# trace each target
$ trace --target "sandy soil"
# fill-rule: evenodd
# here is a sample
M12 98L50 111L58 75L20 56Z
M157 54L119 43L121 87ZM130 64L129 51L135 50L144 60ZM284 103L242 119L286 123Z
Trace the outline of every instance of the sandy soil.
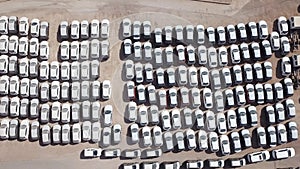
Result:
M124 123L123 115L126 104L122 97L124 83L121 78L123 61L119 57L119 53L121 42L119 39L119 27L122 19L128 17L132 20L150 20L155 27L162 27L168 25L174 26L178 24L186 25L191 24L195 25L200 23L206 26L217 26L221 25L236 24L240 22L258 21L262 19L268 21L270 32L274 21L279 16L283 15L288 17L299 14L297 10L299 3L297 0L246 0L242 1L238 0L233 0L231 5L214 4L210 3L186 0L164 0L166 1L154 0L150 1L144 0L135 1L109 0L90 0L86 1L80 0L50 0L46 1L38 0L12 0L8 1L0 1L0 15L6 15L26 16L31 19L36 18L50 22L50 36L51 56L50 60L57 60L56 54L58 50L59 44L56 37L59 23L63 20L71 21L77 19L78 21L85 19L90 21L95 18L100 19L108 18L111 23L111 34L110 38L111 50L111 56L109 60L101 63L101 82L105 79L110 79L113 84L113 96L111 100L100 104L103 106L107 104L112 104L115 111L113 117L113 122L122 124L123 142L119 145L113 147L127 148L125 136L128 124ZM0 169L22 168L25 169L45 168L43 169L66 168L106 168L111 169L118 168L122 163L133 162L143 160L125 160L113 159L109 160L101 159L80 159L80 152L85 148L98 146L87 143L63 146L59 145L53 146L40 146L38 142L1 141L0 146ZM188 160L218 158L215 154L208 154L204 152L186 151L179 153L164 153L162 158L142 161L173 161L177 160L181 162ZM295 158L274 162L272 161L254 165L249 165L243 168L273 168L294 167L299 166L300 156L298 152ZM275 148L288 147L295 147L296 151L300 152L300 140L277 147ZM250 152L261 150L251 148L229 156L232 157L241 157ZM295 101L297 110L300 110L299 97L300 91L297 91L293 97ZM279 59L273 56L270 60L276 66ZM293 119L300 125L300 116ZM278 81L278 79L274 78L270 82ZM259 110L263 106L257 106ZM129 146L132 148L137 146Z

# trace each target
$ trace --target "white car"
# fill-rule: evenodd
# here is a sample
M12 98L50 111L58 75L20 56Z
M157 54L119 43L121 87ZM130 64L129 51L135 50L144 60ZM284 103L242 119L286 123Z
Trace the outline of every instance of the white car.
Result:
M233 25L228 25L227 28L227 34L229 39L229 43L235 43L237 39L236 35L235 26Z
M228 57L227 48L223 46L222 45L219 49L218 55L219 57L219 65L222 66L227 66L228 62Z
M169 94L168 92L169 96L169 106L172 107L176 107L177 105L177 90L175 88L171 88L170 90L169 88Z
M104 80L102 86L102 98L106 100L109 99L110 99L111 95L111 84L109 80Z
M36 58L33 58L29 60L29 76L32 77L36 77L38 76L38 72L39 62Z
M286 76L290 75L292 71L292 67L290 62L290 58L288 57L283 57L281 61L281 66L282 76Z
M211 89L207 88L205 88L203 89L203 93L204 107L207 109L211 109L213 106L212 93Z
M175 133L175 141L176 139L175 145L177 145L177 149L180 151L185 149L185 143L184 136L183 132L179 131Z
M149 118L149 122L154 125L157 125L159 122L159 113L158 106L154 105L151 105L149 111L150 116Z
M74 125L73 123L72 130L72 135L71 133L72 137L72 143L76 144L81 142L81 127L79 123L75 123Z
M200 76L200 78L201 86L206 87L204 86L209 86L210 82L209 74L209 70L205 67L200 67L200 72L199 70Z
M268 26L266 22L267 21L262 20L261 21L260 20L258 24L259 38L262 39L266 39L268 36L269 35L268 30Z
M184 62L185 60L185 47L182 45L177 45L176 48L177 53L178 57L178 61L180 62Z
M91 122L89 121L84 121L82 124L82 129L81 127L82 133L82 141L90 141L91 137Z
M264 128L263 127L259 127L256 129L258 140L259 146L263 147L267 145L266 133Z
M134 99L135 97L135 85L133 81L128 81L126 85L127 89L127 95L129 99Z
M195 149L196 147L196 141L195 134L194 130L190 129L187 129L185 134L186 134L188 149L192 150L190 149Z
M170 130L171 128L171 121L169 112L167 110L163 110L160 115L161 115L162 124L162 128L165 130Z
M264 104L265 102L265 94L264 89L262 84L256 84L255 87L257 98L257 100L256 100L258 104Z
M213 152L218 152L219 150L219 140L218 136L216 132L211 132L208 134L210 145L210 150Z
M274 97L273 96L273 88L271 84L264 84L265 96L266 102L273 102Z
M209 132L210 131L214 131L216 128L217 127L216 124L215 114L211 111L207 111L206 114L206 126Z
M140 40L141 30L141 22L139 21L134 21L132 25L133 29L132 31L133 39L136 40ZM102 30L102 26L101 24L101 28Z
M257 110L255 106L249 106L248 108L248 112L250 115L250 122L251 126L256 126L258 122L258 115Z
M0 53L3 54L7 54L9 50L9 39L7 35L1 35L0 38Z
M198 48L198 54L197 52L198 56L198 61L200 65L205 65L207 62L207 49L204 45L200 45Z
M237 118L236 114L234 110L228 110L227 113L227 121L228 129L231 129L229 130L237 128Z
M187 61L188 59L187 64L190 65L195 64L196 60L195 52L195 48L191 45L190 45L186 47L187 57Z
M26 37L21 37L19 40L19 55L22 56L27 56L28 54L28 38Z
M278 143L279 144L283 144L287 142L287 132L286 128L284 124L278 124L277 127Z
M37 57L39 54L39 40L36 38L31 38L29 42L29 52L32 57Z
M113 140L114 144L119 144L121 141L121 131L122 129L120 124L115 124L112 129L113 135Z
M204 44L205 40L205 29L203 25L198 25L196 26L197 36L197 43L200 44Z
M182 65L180 65L177 70L178 76L178 81L177 83L182 86L187 84L188 80L187 73L187 67Z
M201 106L200 89L199 91L199 89L194 87L194 89L193 87L191 91L192 99L192 103L193 107L197 107Z
M63 21L61 22L59 28L60 26L60 31L59 29L60 33L60 38L63 39L68 39L69 37L69 25L67 21Z
M192 110L189 108L184 108L183 111L184 120L186 128L187 127L192 127L193 123L194 125L192 114Z
M200 150L207 150L208 146L208 137L206 131L202 130L199 130L198 135L198 145Z
M31 102L29 112L30 112L30 116L31 118L35 118L38 117L39 113L39 109L38 111L39 105L39 100L37 99L32 99Z
M220 91L216 91L214 94L215 107L218 112L224 111L224 106L225 108L223 93Z
M278 82L277 81L274 85L274 89L275 95L276 100L279 100L284 98L284 94L282 84Z
M285 78L283 82L285 87L285 90L284 88L286 95L290 96L294 94L294 89L293 85L294 87L293 82L291 79L292 78Z
M0 100L0 115L3 116L7 116L8 115L9 107L9 98L7 97L2 97Z
M88 81L82 81L81 86L81 98L82 100L86 100L89 99L89 94L90 92L89 87L90 85Z
M228 87L232 85L232 80L231 73L229 68L223 68L222 71L223 79L222 79L224 83L225 81L225 87Z
M40 41L40 46L39 50L40 48L39 54L39 58L42 60L48 60L49 58L49 50L50 52L48 41L42 41L41 43Z
M21 17L19 20L19 25L18 23L19 29L19 34L22 36L26 36L28 35L29 27L29 19L26 17Z
M131 140L133 143L137 143L139 140L139 128L137 124L135 123L130 125L130 130Z
M23 97L29 97L29 88L30 80L27 78L23 78L22 80L21 78L20 87L20 96Z
M212 85L210 85L214 88L213 89L217 90L221 89L221 83L220 74L218 70L213 70L210 72L211 74Z
M180 98L181 102L181 105L187 105L191 102L188 101L190 100L189 97L189 89L185 87L181 87L183 88L180 88L180 92L181 100Z
M9 91L10 95L18 95L19 93L19 82L20 84L19 77L17 76L11 76L10 78L9 87ZM1 76L4 77L6 76ZM1 80L0 82L1 84Z
M265 78L270 79L271 79L273 75L272 76L273 72L273 68L272 70L273 67L271 62L267 61L263 63L264 71Z
M61 122L64 123L69 123L70 121L70 113L71 115L70 110L71 112L70 104L68 103L63 103L61 107Z
M8 95L10 86L10 78L6 75L4 75L0 77L0 94L3 95Z
M226 43L226 39L225 28L222 26L218 26L217 29L218 40L218 44L221 45Z
M127 60L124 65L125 67L125 71L126 77L128 80L132 80L134 78L135 74L134 62L131 60Z
M267 106L265 110L266 110L268 122L271 124L275 123L276 122L275 111L273 106Z
M106 126L110 126L112 123L112 119L113 107L111 105L107 105L104 107L103 114L103 125Z
M108 19L103 19L101 22L101 34L100 32L101 38L106 39L109 37L110 23Z
M11 117L15 117L19 116L20 111L19 113L20 102L20 99L17 97L12 97L10 100L10 115Z
M168 78L168 82L169 84L168 85L174 86L176 81L174 80L176 79L175 74L175 69L171 67L169 68L168 68L166 72L167 72Z
M160 48L155 48L154 51L155 65L153 66L157 67L162 65L163 64L162 49Z
M189 82L190 86L198 86L198 80L197 69L194 67L190 67L188 70L189 78Z
M144 21L143 24L143 30L144 38L149 39L151 34L151 22L149 21Z
M297 116L296 115L296 110L294 101L291 99L286 99L285 106L287 114L290 118L293 117Z
M145 86L141 84L137 86L138 101L141 103L142 103L146 102L145 87Z
M173 30L172 26L166 26L163 31L164 31L165 37L165 43L171 44L172 42L172 34Z
M249 21L248 26L250 30L251 39L257 39L258 37L258 33L257 26L255 22L250 22Z
M155 28L154 32L155 38L155 43L158 44L162 44L162 29L160 28Z
M196 127L197 129L201 129L204 128L205 123L204 122L204 114L202 110L198 109L197 108L194 112L194 114L196 122Z
M31 123L30 130L30 136L31 140L35 141L39 139L40 135L39 136L40 132L40 125L38 121L34 121Z
M298 138L298 132L297 123L292 121L288 123L288 135L290 140L297 140Z
M209 47L208 50L208 57L207 55L208 59L209 67L212 68L214 68L218 66L218 58L216 48L212 47Z
M16 16L10 16L8 19L8 32L12 34L16 34L18 30L17 28L19 27L17 27L18 21L18 17ZM7 20L5 19L4 18L4 22L5 23L5 21ZM4 24L4 27L5 28L5 26L6 25ZM5 29L2 30L7 30Z
M206 30L208 35L208 39L210 43L215 44L216 39L215 36L215 29L212 27L208 27Z
M29 129L30 125L29 127L29 122L26 118L25 120L22 120L20 124L19 131L19 139L22 140L26 140L28 139L29 133L30 132Z
M280 44L281 46L280 42L280 38L278 32L274 31L276 32L272 32L270 36L270 43L272 47L273 52L274 51L278 51L280 48Z
M40 70L39 74L40 80L45 81L43 80L48 80L49 78L49 62L47 61L43 61L41 62L40 63L40 68L39 72Z
M253 74L252 65L247 63L245 63L243 68L244 72L245 82L252 82L253 80Z
M240 107L239 109L238 107L238 111L237 115L238 113L239 124L240 126L244 126L248 125L247 117L247 113L245 108L244 107Z
M134 67L135 73L134 72L135 76L136 83L142 83L144 80L143 69L143 65L140 63L136 63Z
M160 107L165 108L167 105L167 99L166 90L160 89L162 90L159 90L158 94L158 98L160 106Z
M224 113L217 113L216 117L217 116L218 133L221 134L225 134L227 132L226 119Z
M41 130L41 134L42 134L41 138L43 145L47 145L51 143L50 129L49 125L44 125Z
M142 128L143 145L144 147L148 147L152 145L152 140L150 131L150 127L146 126Z
M242 57L245 61L250 61L250 53L249 49L248 44L247 44L244 42L240 44L240 53Z
M261 59L261 52L259 44L257 42L253 42L252 44L251 42L251 46L252 52L251 50L252 53L251 54L255 57L253 58L257 60Z
M19 73L21 77L28 77L29 75L29 63L27 58L23 58L19 60Z
M76 20L73 20L71 23L71 29L70 34L71 32L71 37L74 41L75 40L79 39L79 33L80 35L79 31L80 27L80 22Z
M8 22L8 17L6 16L1 16L0 19L0 34L8 34L8 24L9 20Z
M145 60L150 61L152 60L153 55L152 44L148 41L144 43L144 54ZM127 50L129 51L130 50L129 47L129 45ZM127 53L132 53L130 52L129 52ZM172 50L173 52L173 47ZM125 41L124 42L125 44Z
M90 27L90 35L92 39L96 39L99 38L99 31L100 33L99 28L100 30L99 24L99 20L95 19L94 18L91 22Z
M66 144L70 143L70 125L69 124L66 124L62 125L61 133L62 131L61 135L62 139L61 137L62 143L62 144Z
M281 37L280 42L281 40L281 50L282 48L281 54L284 55L288 54L290 52L291 48L290 43L288 38L284 36L285 37Z
M42 21L40 24L40 33L39 37L42 39L46 39L44 40L48 39L49 35L49 23L45 21Z
M40 110L40 122L43 123L47 123L49 122L50 110L50 105L48 104L42 104ZM22 106L22 103L21 104Z
M100 43L98 39L92 39L90 45L90 49L91 47L90 51L90 55L92 59L99 59L100 55ZM130 55L131 53L131 43L130 45ZM75 46L75 49L78 49L76 47L78 46ZM76 50L74 50L78 53L80 53ZM124 46L124 50L125 52L125 48ZM124 43L125 45L125 42Z
M231 89L227 89L226 91L225 89L226 102L227 106L231 107L235 105L234 96L233 91Z
M244 129L240 131L243 143L243 147L244 146L247 148L251 147L252 145L251 137L250 132L248 129Z
M277 137L276 130L274 126L269 126L267 129L268 133L269 145L271 147L275 147L277 144Z
M40 20L35 18L36 19L32 19L30 25L30 33L31 37L35 38L39 37L40 27Z
M141 127L142 126L146 126L149 122L148 115L148 111L146 106L141 106L140 108L139 106L138 115L138 121Z
M235 89L236 98L237 102L238 105L242 105L246 103L245 92L242 86L237 86Z
M8 66L9 68L8 61L8 56L6 55L1 55L0 58L0 73L3 74L7 74L8 72Z
M13 74L11 75L16 75L18 72L18 60L17 56L10 56L9 58L8 69L8 73ZM4 60L6 61L5 58Z
M163 144L162 133L161 128L158 126L154 126L152 132L154 146L161 146Z
M272 151L272 157L277 160L283 159L290 158L295 156L295 149L292 147L288 148L284 148L275 150Z
M239 49L238 45L234 44L233 43L230 47L230 49L231 59L233 64L237 64L241 62L241 58Z
M186 28L186 40L190 42L193 42L194 36L194 26L192 25L187 25Z
M69 53L70 49L69 47L70 45L68 41L63 41L62 43L61 41L60 48L60 59L63 60L69 60L69 55L70 55ZM79 47L79 43L76 41L75 41L71 43L71 58L78 58Z
M152 82L154 80L153 73L153 68L152 64L148 63L146 63L144 67L145 73L146 78L145 78L147 82ZM174 78L174 84L175 82L175 76ZM175 69L174 72L175 74Z
M282 35L287 35L289 32L289 28L288 23L286 17L282 16L280 16L277 20L277 24L279 33L282 37Z
M164 140L164 145L166 153L168 151L169 151L173 150L174 146L173 141L173 137L171 132L166 132L163 134Z
M52 106L51 107L51 119L53 122L57 122L60 121L61 117L60 118L61 114L61 103L59 102L53 102Z
M176 41L179 42L183 42L183 26L181 25L177 25L175 28L176 37Z
M91 138L92 142L97 143L100 139L101 138L100 133L101 135L100 130L100 122L94 122L93 124L92 122L91 133Z
M13 35L9 37L8 48L9 53L12 54L17 54L18 52L19 38L15 35Z
M86 40L84 42L83 40L80 44L80 59L85 60L89 59L90 54L89 52L89 48L90 44L89 44L90 42ZM104 48L101 46L101 51L102 53L106 52ZM107 41L102 41L101 45L105 43Z
M52 129L52 143L55 144L59 144L61 141L61 125L57 124L53 126Z
M102 131L102 146L106 147L110 145L111 143L111 128L109 127L104 127Z
M235 83L236 84L241 84L243 82L243 78L241 66L239 65L234 65L233 68L232 67Z
M238 132L232 132L230 136L231 136L231 138L233 145L233 149L235 153L241 152L241 144L240 137Z
M243 41L247 40L247 34L246 27L244 23L238 23L237 25L238 33L240 40Z
M229 139L227 135L221 135L220 138L220 145L222 152L223 155L229 155L230 153L230 146Z
M277 121L280 122L285 120L286 119L285 114L285 112L284 107L282 103L276 103L275 108L277 116Z
M249 163L254 163L266 161L270 159L270 154L268 150L264 150L264 151L255 152L253 153L247 154L247 159Z
M268 40L263 40L261 44L262 44L262 46L264 54L265 57L268 58L272 56L272 51L270 43Z

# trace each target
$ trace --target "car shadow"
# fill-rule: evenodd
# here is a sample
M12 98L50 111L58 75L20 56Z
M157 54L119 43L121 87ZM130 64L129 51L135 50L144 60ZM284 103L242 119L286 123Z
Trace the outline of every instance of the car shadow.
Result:
M260 123L262 127L268 127L268 123L267 116L266 107L264 107L261 109L260 118Z
M282 60L280 60L277 62L276 69L276 77L280 79L284 77L282 75L281 72L282 72L281 67Z
M253 130L251 136L252 148L256 149L260 147L258 141L258 137L256 129L257 131L257 128Z

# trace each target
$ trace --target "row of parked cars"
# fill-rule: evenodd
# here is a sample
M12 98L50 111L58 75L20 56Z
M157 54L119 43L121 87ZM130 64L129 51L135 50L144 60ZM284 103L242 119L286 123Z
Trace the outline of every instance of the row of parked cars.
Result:
M212 168L221 168L225 166L225 162L228 166L233 167L240 167L244 166L248 164L266 161L271 159L271 155L274 160L280 160L290 158L295 156L295 149L291 147L287 148L275 149L270 152L266 150L264 151L260 151L247 154L246 157L238 158L230 158L225 161L222 159L208 159L204 161L202 160L188 160L181 164L180 163L179 161L175 161L171 162L172 161L160 163L155 161L151 162L144 162L140 164L138 163L128 163L122 164L123 169L137 169L141 168L146 169L158 169L162 167L165 169L178 169L182 167L186 168L187 169L199 169L207 167Z
M35 18L30 21L27 17L23 17L19 18L16 16L8 16L10 17L5 16L1 16L0 19L0 34L3 35L13 35L26 36L30 35L33 38L38 38L42 39L47 40L49 36L49 23L45 21L40 21L39 19Z
M262 40L267 39L269 35L268 28L266 21L262 20L257 23L253 22L249 22L248 24L240 23L236 25L231 24L226 27L220 26L216 28L208 27L205 29L203 25L199 25L195 26L191 25L184 27L182 25L178 25L173 28L172 26L165 26L163 29L159 28L155 28L153 33L154 35L155 44L159 45L163 43L166 44L171 44L174 42L177 44L182 42L189 43L197 42L199 44L203 44L206 42L213 44L223 45L227 43L231 44L233 43L237 43L237 41L258 40ZM145 39L150 39L152 31L151 28L151 21L145 21L142 23L139 21L134 21L133 24L129 18L125 18L122 22L123 33L122 31L123 38L131 38L135 41L139 41L141 39L141 35L143 35ZM289 30L287 20L284 16L278 17L278 23L277 27L280 35L287 35Z
M270 41L266 39L260 43L256 42L252 42L251 44L244 43L244 42L239 45L233 44L229 47L222 46L218 48L212 47L208 47L201 45L196 48L191 45L185 47L182 45L177 45L174 49L171 45L165 48L153 48L151 43L148 41L143 44L143 47L141 42L136 42L132 45L131 39L125 39L123 45L125 55L133 55L132 59L135 61L139 61L144 60L148 62L153 61L156 67L162 66L164 64L169 65L174 64L174 59L180 63L184 63L185 62L189 65L199 64L202 65L207 65L211 68L226 66L229 64L239 64L243 61L245 62L249 62L253 60L259 60L266 59L272 56L273 51L279 50L281 46L284 55L285 54L289 53L290 49L289 41L287 37L282 37L279 39L278 32L275 36L276 32L270 37ZM175 54L176 58L173 58ZM278 39L273 39L277 37Z
M252 65L247 63L242 66L236 65L231 68L226 67L219 70L209 70L208 68L204 67L197 68L193 66L192 67L188 67L181 65L177 67L179 68L170 67L166 69L161 68L155 69L153 68L152 64L148 63L144 65L139 62L134 64L131 60L127 60L124 65L125 69L124 68L125 75L127 80L135 80L136 84L145 83L153 83L155 80L157 87L180 86L186 86L195 87L199 86L206 87L210 86L213 89L217 90L223 88L229 87L233 85L238 85L244 83L248 83L257 81L259 82L266 81L272 78L273 74L273 66L271 62L267 61L263 63L256 63ZM282 61L282 65L284 72L285 76L291 74L291 64ZM289 71L289 73L285 72Z
M14 96L19 96L22 98L39 98L41 102L46 102L51 100L54 101L70 101L68 100L76 101L93 99L94 100L99 100L101 97L104 101L111 97L111 84L109 80L104 80L101 85L100 81L96 81L90 82L91 81L73 82L72 83L66 82L60 83L60 81L52 81L51 83L45 82L39 82L38 79L32 79L24 78L20 80L18 76L9 77L5 75L0 77L0 96L8 96L6 95Z
M99 59L100 57L103 59L108 59L110 50L109 40L104 40L100 42L98 39L92 39L91 41L85 40L80 42L76 41L72 41L71 43L67 41L62 41L60 45L60 60L65 61L71 60L72 61L84 60L95 59Z
M101 22L97 19L93 19L90 23L86 20L82 20L80 23L78 20L73 20L69 25L68 21L61 21L59 28L60 38L63 40L70 40L68 39L75 40L85 40L90 38L93 39L100 39L98 38L106 39L109 37L110 23L108 19L103 19Z
M185 87L181 87L178 91L175 87L168 89L156 89L154 85L150 85L146 86L140 83L136 88L131 80L126 84L127 90L127 97L139 104L147 103L154 104L158 104L160 108L167 108L182 107L186 106L190 104L192 107L196 108L201 106L206 109L214 109L218 112L228 108L233 107L237 105L254 104L258 104L273 103L283 99L294 94L293 84L291 78L286 78L283 80L283 84L279 82L273 84L267 83L264 84L258 83L254 85L250 83L244 87L239 85L232 89L227 89L223 91L219 90L213 91L212 89L205 87L201 90L196 87L189 89Z
M218 130L219 134L223 134L230 130L234 129L238 127L248 126L256 126L258 123L258 112L255 106L240 107L235 111L231 109L225 113L221 112L216 114L209 110L204 112L198 108L194 111L189 108L179 109L174 109L170 111L166 110L159 111L157 105L152 105L148 108L145 106L141 106L138 108L135 102L129 102L127 108L127 112L126 119L131 122L135 122L142 126L152 125L156 125L160 124L163 130L176 130L182 128L192 128L201 129L205 128L209 131L214 131ZM286 120L286 119L295 117L296 113L295 105L293 99L288 99L283 103L277 103L273 105L274 106L269 105L264 108L262 112L266 118L269 124L279 123Z
M7 55L0 55L0 75L4 75L1 78L8 75L12 76L17 75L21 78L38 78L39 81L56 81L54 80L68 81L73 80L71 81L88 80L95 80L99 78L100 68L99 70L100 64L98 60L78 62L78 61L71 62L65 61L60 63L56 61L53 61L50 63L46 61L39 62L37 58L30 59L26 58L18 59L17 57L13 56L8 57Z
M73 125L65 124L61 125L59 124L55 124L52 126L46 125L42 125L37 121L33 121L31 122L27 119L20 121L16 119L2 119L0 129L0 139L2 140L11 139L9 140L17 139L23 141L28 139L31 141L35 141L40 140L43 145L54 144L67 144L71 143L75 144L77 143L90 141L94 143L98 143L101 139L103 143L109 142L110 145L112 140L114 144L118 144L121 140L121 126L118 124L116 124L111 127L104 127L101 131L101 126L100 122L95 122L85 121L81 123L74 123Z
M49 56L49 45L48 41L43 40L40 43L38 38L34 38L28 39L27 37L23 37L19 38L17 36L13 35L9 37L6 35L1 35L0 38L0 52L4 57L7 54L13 55L15 58L18 54L19 57L24 57L29 55L32 57L39 57L41 61L42 60L48 60Z

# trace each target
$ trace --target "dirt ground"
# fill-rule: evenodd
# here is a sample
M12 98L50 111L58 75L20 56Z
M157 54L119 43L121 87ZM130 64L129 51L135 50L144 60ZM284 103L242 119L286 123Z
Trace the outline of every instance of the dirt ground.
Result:
M51 56L50 60L56 60L59 44L57 41L57 36L58 26L61 21L66 20L70 22L75 19L80 21L84 19L90 21L95 18L100 20L106 18L110 20L111 26L110 30L111 34L109 39L111 47L110 59L100 64L101 76L100 80L108 79L112 81L113 88L112 99L109 101L101 103L102 107L107 104L112 104L114 107L113 121L122 125L123 140L121 144L113 147L119 147L122 149L130 148L126 145L126 135L128 124L124 123L124 111L126 104L122 96L123 94L124 83L121 76L122 72L122 61L119 55L121 43L119 36L119 30L120 24L123 18L127 17L132 20L151 20L153 27L163 27L167 25L174 26L178 24L186 25L191 24L195 25L202 24L206 27L211 26L216 27L220 25L236 24L240 22L247 23L251 21L257 22L262 19L267 21L269 26L269 31L271 31L274 20L282 15L288 17L295 15L299 15L300 9L300 4L299 0L232 0L232 4L228 5L188 0L154 0L150 1L144 0L135 1L111 0L49 0L45 1L41 0L9 0L5 1L0 1L0 15L15 15L19 17L25 16L30 19L38 17L41 21L45 20L50 23L50 37L49 41L51 50L50 52ZM83 143L75 145L67 145L63 146L59 145L40 146L38 142L0 141L0 169L7 169L17 168L30 169L40 168L49 169L57 169L61 168L70 169L90 168L92 169L101 168L114 169L119 167L122 163L148 161L178 161L182 162L189 160L219 158L215 154L211 153L191 151L186 151L178 153L168 152L158 159L146 160L94 159L81 159L80 156L82 149L90 147L98 147L95 144ZM296 167L300 166L300 140L294 142L275 147L277 148L292 147L296 148L296 156L290 159L279 161L270 161L258 164L248 165L242 168L279 168ZM248 153L260 150L262 148L252 148L229 156L230 158L237 157L241 157ZM299 97L300 91L298 90L293 97L296 104L296 110L300 111ZM274 56L269 60L276 66L279 59ZM300 117L298 114L293 120L300 124ZM280 81L276 78L274 67L274 77L270 82ZM259 113L262 106L258 106ZM136 146L129 146L132 148Z

